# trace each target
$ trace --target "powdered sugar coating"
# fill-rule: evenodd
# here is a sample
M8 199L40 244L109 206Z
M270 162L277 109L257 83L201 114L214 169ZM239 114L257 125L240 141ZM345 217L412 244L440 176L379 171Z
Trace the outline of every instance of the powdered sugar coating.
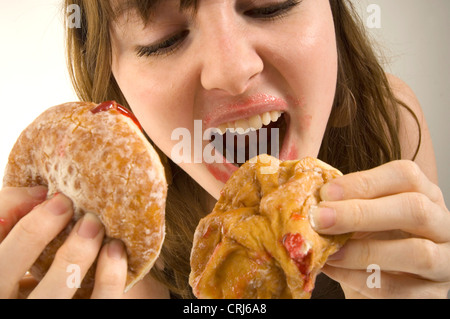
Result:
M48 187L48 197L59 191L72 199L74 206L74 221L46 249L33 267L33 274L42 277L49 267L57 249L64 241L74 223L87 212L97 214L105 226L107 242L110 238L117 238L123 241L127 249L129 270L126 291L148 273L159 255L165 235L165 203L167 191L164 169L156 152L132 120L116 111L111 110L94 114L90 111L97 105L92 103L74 102L53 107L44 112L22 133L11 152L3 181L4 186L27 186L44 185ZM83 283L86 288L92 287L93 269Z

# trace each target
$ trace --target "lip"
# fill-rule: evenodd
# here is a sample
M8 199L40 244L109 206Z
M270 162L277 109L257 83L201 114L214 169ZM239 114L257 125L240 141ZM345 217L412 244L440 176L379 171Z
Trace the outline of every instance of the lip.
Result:
M234 165L226 160L226 158L222 156L222 163L204 163L208 171L213 175L215 179L225 184L234 172L236 172L239 168ZM288 127L283 143L282 149L280 151L279 158L281 161L294 160L298 157L297 147L293 138L292 133L289 129L289 123L287 123Z
M268 94L259 94L227 104L222 104L204 117L203 122L205 129L213 128L221 124L238 120L271 111L277 111L286 112L288 108L288 103L284 100ZM239 168L230 163L223 156L223 163L205 163L206 167L210 173L214 176L216 180L226 183L233 173L237 171ZM287 129L279 156L280 160L294 160L297 156L297 148L294 141L290 127L290 117L286 114Z
M288 104L284 99L267 94L257 94L248 97L239 99L228 103L220 104L209 113L204 116L203 121L203 125L206 129L215 128L222 124L235 121L240 119L249 118L253 116L262 114L266 112L275 111L285 112L288 108Z
M207 170L213 175L215 179L225 184L234 172L238 170L239 168L228 162L224 159L224 163L205 163Z

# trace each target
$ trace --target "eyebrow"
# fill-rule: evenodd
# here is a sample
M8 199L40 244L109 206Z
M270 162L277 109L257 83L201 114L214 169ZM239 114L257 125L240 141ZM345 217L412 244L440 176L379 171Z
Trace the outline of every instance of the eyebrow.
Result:
M115 20L130 11L136 11L144 22L148 23L154 13L157 6L167 0L115 0L116 4L110 4L112 9L113 15ZM180 0L180 4L179 7L181 12L189 11L196 12L198 7L198 0Z

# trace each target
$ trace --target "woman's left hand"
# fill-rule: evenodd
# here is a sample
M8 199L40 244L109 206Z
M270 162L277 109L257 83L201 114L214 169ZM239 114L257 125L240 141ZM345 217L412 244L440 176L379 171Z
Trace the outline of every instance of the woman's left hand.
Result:
M450 215L439 187L430 181L414 162L402 160L391 162L371 170L349 174L338 178L327 184L321 190L322 203L312 212L313 222L316 230L322 234L337 234L354 232L353 236L340 251L330 257L322 272L341 283L347 298L447 298L450 287Z

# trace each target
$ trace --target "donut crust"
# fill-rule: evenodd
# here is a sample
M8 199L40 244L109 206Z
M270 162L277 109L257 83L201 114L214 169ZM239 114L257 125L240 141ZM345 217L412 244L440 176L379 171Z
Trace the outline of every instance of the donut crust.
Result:
M318 205L320 201L319 193L321 186L342 174L337 170L325 163L313 158L306 158L302 160L282 162L275 158L267 155L261 155L245 164L233 174L224 187L212 213L201 220L195 232L193 248L191 252L191 272L189 280L195 296L199 298L228 299L310 298L316 277L329 255L334 254L351 235L323 236L314 231L309 221L309 213L311 208Z
M52 107L43 113L22 132L10 154L3 181L3 187L30 187L44 184L48 189L48 199L56 193L62 193L73 201L74 217L68 226L47 246L31 269L33 276L40 281L49 268L58 249L64 242L76 222L86 213L92 213L98 216L105 228L105 243L114 238L120 239L125 245L128 258L128 272L125 293L149 272L159 255L165 237L165 206L167 191L167 185L163 166L158 155L136 124L128 117L113 109L95 114L91 112L98 104L83 102L72 102ZM77 297L89 297L93 287L95 263L86 274Z

